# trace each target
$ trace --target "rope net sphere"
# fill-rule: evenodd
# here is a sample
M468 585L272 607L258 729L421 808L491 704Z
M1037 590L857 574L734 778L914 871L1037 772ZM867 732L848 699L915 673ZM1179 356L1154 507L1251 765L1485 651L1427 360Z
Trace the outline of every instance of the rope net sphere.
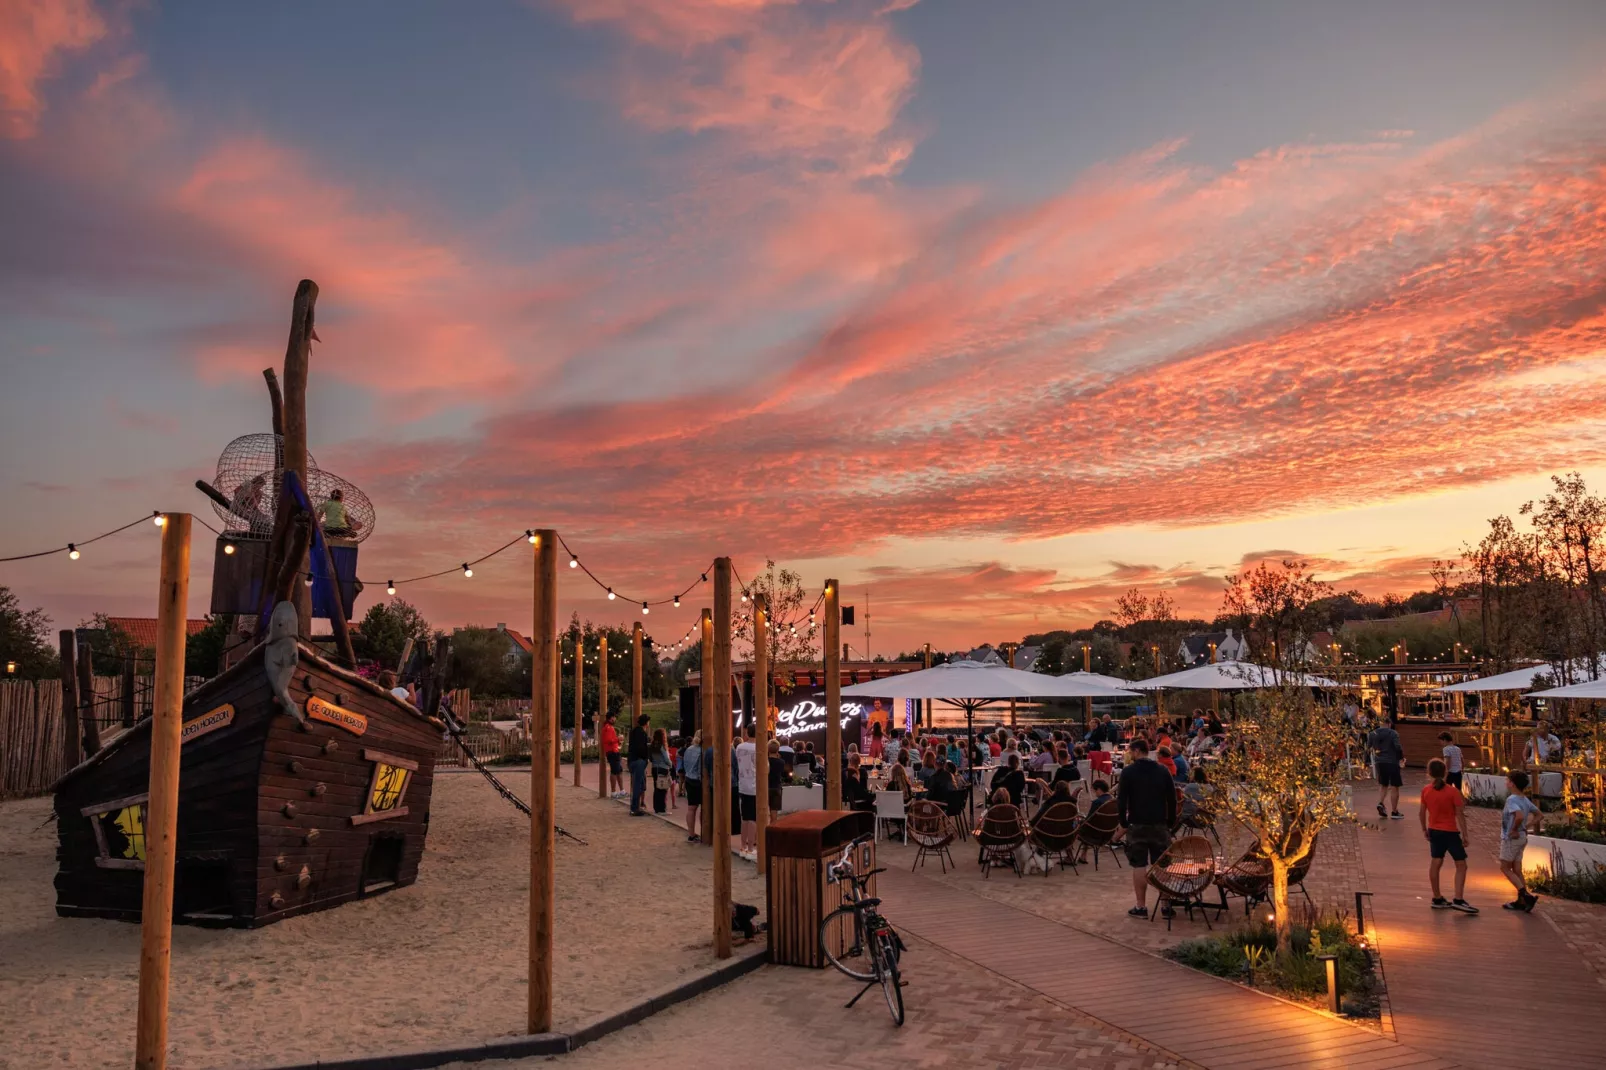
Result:
M218 460L213 487L230 500L228 509L214 501L213 509L230 533L266 538L271 535L282 479L282 438L270 432L240 436L226 446ZM371 501L354 483L319 467L309 450L307 489L312 506L323 518L326 533L332 538L361 542L374 531L375 513Z

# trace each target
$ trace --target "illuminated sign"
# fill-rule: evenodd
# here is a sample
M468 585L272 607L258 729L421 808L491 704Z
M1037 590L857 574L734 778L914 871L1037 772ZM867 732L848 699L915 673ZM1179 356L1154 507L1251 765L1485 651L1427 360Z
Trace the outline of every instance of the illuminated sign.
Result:
M365 716L325 701L319 698L314 697L307 700L306 711L308 717L340 727L357 735L366 733L367 721Z
M226 703L184 723L181 729L181 745L206 734L231 724L235 715L235 707Z
M818 735L816 742L823 742L826 723L826 711L822 694L803 695L790 705L780 708L777 714L774 736L784 742L792 740L796 737ZM862 723L865 706L859 702L844 701L841 705L841 724L845 744L858 742L858 725Z

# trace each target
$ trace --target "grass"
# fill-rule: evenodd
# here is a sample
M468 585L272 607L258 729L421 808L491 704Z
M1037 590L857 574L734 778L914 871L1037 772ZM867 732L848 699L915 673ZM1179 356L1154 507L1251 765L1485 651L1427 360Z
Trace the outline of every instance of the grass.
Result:
M1325 1006L1326 992L1325 965L1316 955L1335 953L1338 984L1345 1013L1352 1017L1375 1017L1379 1014L1374 973L1369 955L1358 943L1341 916L1310 917L1308 913L1302 924L1295 924L1289 954L1276 955L1276 930L1268 923L1253 923L1222 935L1213 935L1185 941L1166 952L1166 956L1184 965L1307 1003Z

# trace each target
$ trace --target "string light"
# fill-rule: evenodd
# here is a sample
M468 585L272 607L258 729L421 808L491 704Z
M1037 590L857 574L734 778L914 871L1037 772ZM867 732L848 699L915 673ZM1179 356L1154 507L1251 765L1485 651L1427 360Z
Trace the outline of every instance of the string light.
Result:
M71 560L78 560L81 556L75 545L72 543L68 543L68 555Z
M387 581L387 594L391 595L395 595L396 591L396 587L394 581Z
M748 601L748 595L745 589L741 593L740 599L741 603L746 604Z
M473 574L472 569L468 563L464 563L461 567L465 578L472 578Z
M303 584L308 587L312 587L314 582L313 576L310 572L304 576Z
M680 607L681 601L678 593L673 599L673 605L676 609Z
M527 539L530 544L537 544L538 538L533 529L527 529L526 534Z
M155 526L159 528L165 526L166 518L158 511L153 511L152 519Z
M235 545L231 542L226 542L223 547L223 552L227 555L233 555L236 551Z
M644 616L650 613L649 605L645 600L642 604L642 612Z
M705 584L709 582L706 572L701 575L701 582Z
M578 558L572 555L568 566L572 569L580 567L579 566Z

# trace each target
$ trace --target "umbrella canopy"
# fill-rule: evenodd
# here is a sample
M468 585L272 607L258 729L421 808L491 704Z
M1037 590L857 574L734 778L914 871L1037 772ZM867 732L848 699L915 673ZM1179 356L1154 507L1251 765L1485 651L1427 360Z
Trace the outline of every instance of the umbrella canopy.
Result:
M1060 680L1095 684L1100 686L1122 690L1128 689L1132 686L1132 682L1121 678L1090 672L1077 671L1072 673L1064 674L1059 677Z
M870 697L894 699L924 699L945 700L964 705L996 700L1027 698L1089 697L1100 698L1136 697L1132 691L1099 683L1054 676L971 661L958 661L845 687L840 692L845 697Z
M1526 691L1535 685L1535 678L1539 676L1541 686L1549 682L1553 675L1553 668L1544 662L1534 665L1483 678L1465 681L1435 689L1442 693L1479 693L1505 691Z
M1252 663L1225 661L1202 665L1177 672L1130 683L1130 687L1142 690L1180 689L1207 690L1251 690L1275 687L1285 683L1311 687L1336 688L1341 686L1337 682L1318 676L1287 670L1275 670Z
M1606 678L1574 684L1552 689L1533 692L1525 697L1555 699L1599 699L1606 698Z

